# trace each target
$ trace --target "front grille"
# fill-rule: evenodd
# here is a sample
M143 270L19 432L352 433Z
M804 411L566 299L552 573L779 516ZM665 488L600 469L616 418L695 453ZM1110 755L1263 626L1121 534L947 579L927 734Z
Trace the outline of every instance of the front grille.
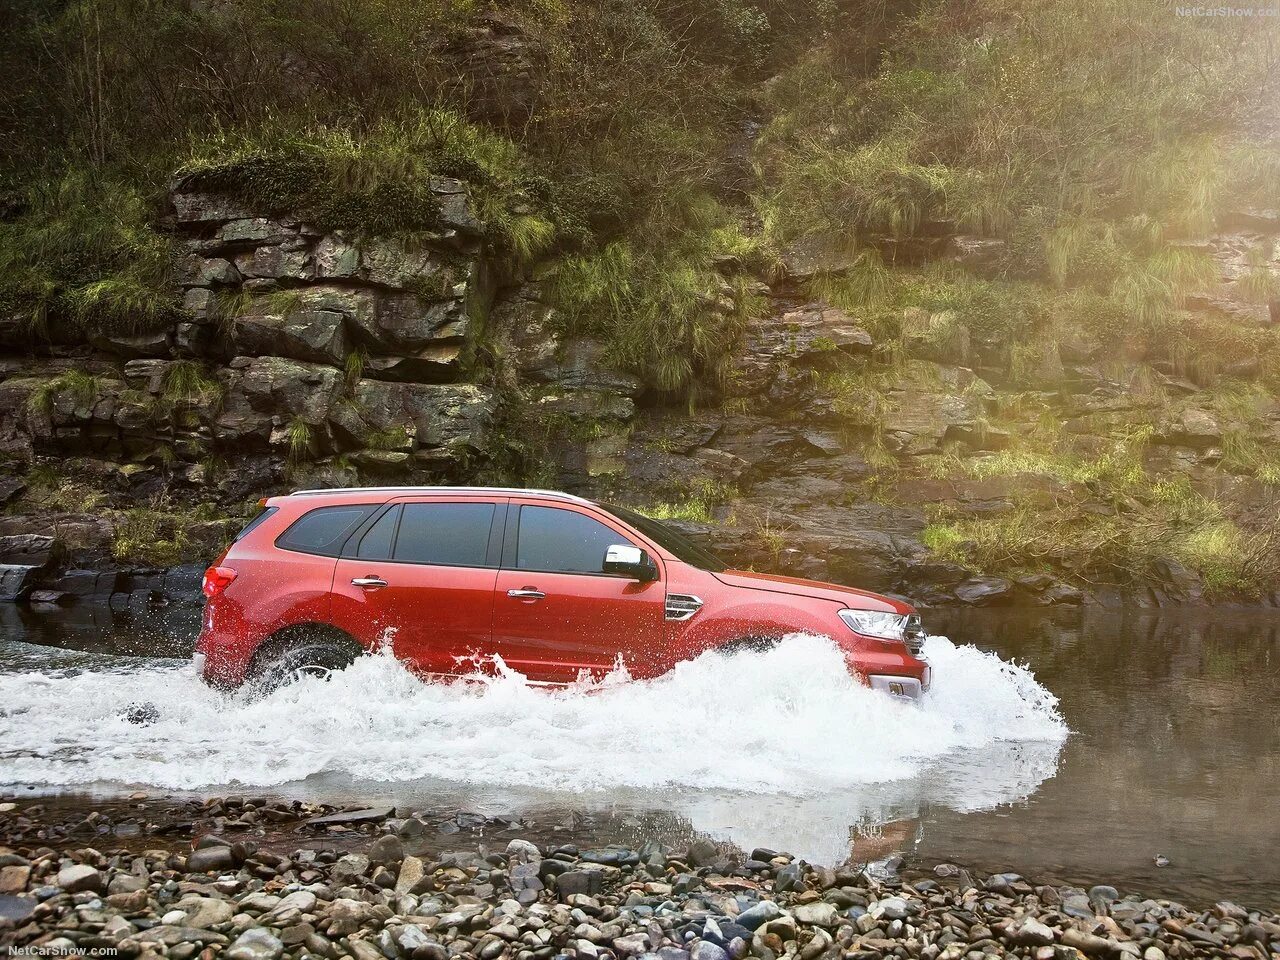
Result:
M703 601L694 595L669 594L666 599L665 610L665 620L670 621L685 621L693 617L703 606Z
M918 655L923 649L924 644L928 636L922 625L921 617L917 614L913 614L908 617L904 630L904 641L909 651L914 655Z

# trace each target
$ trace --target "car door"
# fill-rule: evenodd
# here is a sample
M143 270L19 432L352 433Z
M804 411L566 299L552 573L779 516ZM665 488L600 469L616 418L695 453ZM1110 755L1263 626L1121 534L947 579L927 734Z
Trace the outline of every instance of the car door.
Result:
M501 567L495 592L493 647L508 665L536 681L571 682L585 669L598 677L612 668L618 656L633 664L660 650L663 642L665 589L660 568L658 580L645 582L601 572L606 551L612 545L638 545L655 555L651 545L639 543L615 521L578 505L511 501Z
M353 535L337 564L333 587L333 621L368 646L379 647L389 642L396 656L421 674L452 674L468 672L470 658L490 651L494 593L506 505L505 500L470 498L403 498L394 501Z

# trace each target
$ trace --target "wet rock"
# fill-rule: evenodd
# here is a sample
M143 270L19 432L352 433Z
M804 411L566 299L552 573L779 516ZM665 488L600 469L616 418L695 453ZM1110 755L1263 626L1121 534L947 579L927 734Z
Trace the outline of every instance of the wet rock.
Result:
M1013 586L1009 580L997 577L970 578L954 588L955 596L964 603L975 606L985 606L1001 604L1012 600Z
M387 819L394 814L394 808L368 808L331 814L324 816L312 818L304 822L305 826L312 827L343 826L375 822Z
M236 859L230 846L218 845L196 850L187 858L187 869L192 872L220 872L236 869Z
M559 897L563 901L574 895L598 895L603 889L603 874L597 870L572 870L561 874L555 878L555 888Z
M803 873L801 865L797 863L792 863L780 869L775 876L775 890L780 893L795 892L802 892L808 888L803 879Z
M57 537L37 534L20 534L16 535L0 536L0 564L9 564L43 568L58 562L64 552L64 546Z

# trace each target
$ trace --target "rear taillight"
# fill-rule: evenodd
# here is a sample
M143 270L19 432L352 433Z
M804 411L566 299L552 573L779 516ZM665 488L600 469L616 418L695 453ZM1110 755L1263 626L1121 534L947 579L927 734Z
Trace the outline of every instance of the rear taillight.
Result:
M202 591L206 597L212 599L221 594L233 581L238 573L232 568L224 566L213 566L206 570L203 578Z

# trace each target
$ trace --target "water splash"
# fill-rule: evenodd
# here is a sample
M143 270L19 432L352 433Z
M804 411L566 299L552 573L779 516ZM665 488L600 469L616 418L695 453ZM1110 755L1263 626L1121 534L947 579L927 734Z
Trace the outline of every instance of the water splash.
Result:
M365 656L333 679L307 678L265 697L225 696L203 686L187 664L136 661L0 674L0 782L58 786L110 783L181 789L217 787L280 787L321 773L371 785L430 780L503 788L573 791L668 788L798 796L925 778L959 758L989 754L1011 744L1046 744L1054 758L1067 732L1054 698L1026 669L942 638L931 638L925 650L934 667L935 687L918 708L871 691L848 677L839 649L822 637L792 636L765 653L707 654L656 680L629 683L624 671L550 693L506 667L451 684L422 684L389 655ZM129 708L144 701L156 707L152 723L129 723ZM989 790L1002 802L1009 792L1000 786Z

